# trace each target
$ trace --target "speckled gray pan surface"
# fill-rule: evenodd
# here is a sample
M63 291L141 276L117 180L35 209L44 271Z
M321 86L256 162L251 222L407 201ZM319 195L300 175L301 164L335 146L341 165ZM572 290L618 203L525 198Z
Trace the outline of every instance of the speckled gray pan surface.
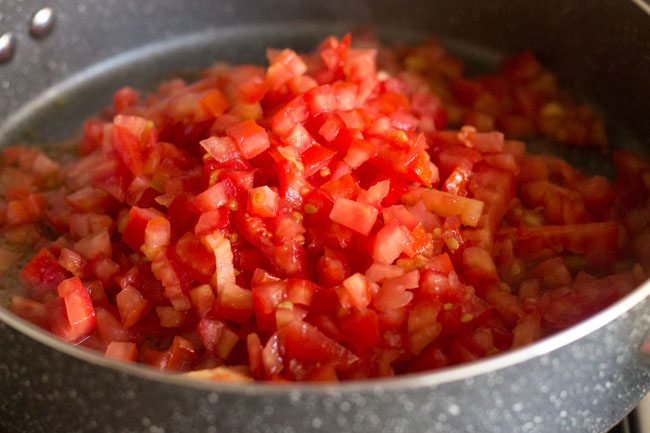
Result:
M544 1L515 0L482 2L470 0L358 1L287 1L67 0L45 3L29 0L0 0L0 35L10 31L18 42L12 60L0 65L0 145L18 141L56 141L70 136L84 117L108 103L111 91L125 84L149 89L157 80L219 60L262 62L266 45L308 49L325 33L352 30L360 24L373 25L388 39L409 39L434 31L476 63L490 63L497 53L532 48L578 93L599 105L610 121L624 126L615 138L619 145L648 149L650 101L650 16L630 0ZM642 301L650 289L647 284L633 295L585 324L518 352L468 366L404 379L338 386L246 387L192 383L133 367L123 368L82 351L63 347L0 309L0 333L0 432L59 432L376 432L604 432L636 404L650 388L650 370L637 350L650 324L650 301ZM37 40L29 34L30 16L45 5L54 9L55 27L49 35Z

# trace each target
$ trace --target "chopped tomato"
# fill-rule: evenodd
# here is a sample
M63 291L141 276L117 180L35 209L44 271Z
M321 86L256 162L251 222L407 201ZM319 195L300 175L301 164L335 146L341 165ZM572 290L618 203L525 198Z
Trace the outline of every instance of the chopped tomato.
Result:
M9 146L0 151L0 276L25 258L18 278L26 290L9 301L12 312L72 343L83 345L118 360L143 363L168 371L189 371L208 380L333 381L392 375L443 367L488 356L525 345L575 323L620 299L645 279L650 265L650 163L630 151L614 151L615 179L585 174L557 156L529 154L517 135L538 135L575 146L608 146L602 118L576 102L530 52L506 58L497 72L468 78L462 62L433 40L415 47L383 47L367 38L356 46L348 36L326 38L313 54L300 54L290 49L267 50L268 66L217 64L191 83L178 79L165 82L147 96L127 87L115 92L112 107L84 123L77 157L52 158L35 147Z
M266 130L260 126L253 120L247 120L230 127L227 131L228 135L234 142L244 157L249 159L258 155L267 149L270 145L268 136Z
M248 211L253 214L264 217L273 217L277 215L279 203L279 198L278 194L267 186L264 186L256 188L250 189L248 193Z
M376 208L372 206L344 198L338 198L335 202L329 217L334 221L347 227L363 235L367 235L372 229L377 218L378 212Z
M64 339L68 341L76 341L89 335L95 329L96 321L95 310L88 292L81 281L78 277L74 277L61 282L57 288L59 296L63 301L63 309L56 307L57 314L53 315L50 324L52 332Z
M137 350L137 346L135 343L127 342L112 342L108 344L108 345L105 353L106 357L118 360L129 362L133 362L137 361L138 355Z

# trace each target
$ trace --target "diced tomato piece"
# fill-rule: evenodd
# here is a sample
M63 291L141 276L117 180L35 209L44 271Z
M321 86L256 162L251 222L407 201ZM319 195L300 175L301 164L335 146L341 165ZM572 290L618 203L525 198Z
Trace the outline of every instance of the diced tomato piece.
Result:
M224 287L235 285L235 273L233 263L233 256L230 241L218 232L214 232L214 233L207 235L203 238L204 244L213 252L215 259L215 266L214 283L218 290Z
M116 295L117 306L122 320L123 325L127 328L131 327L148 314L151 308L150 302L144 298L138 290L130 286L127 286Z
M563 258L561 257L553 257L555 258L548 259L540 263L531 270L531 275L544 281L545 285L550 288L554 288L572 283L572 278Z
M287 299L294 304L299 304L305 306L311 305L312 300L314 293L316 289L315 284L308 280L298 279L290 279L288 282L288 290Z
M73 246L74 250L86 259L91 259L103 253L106 257L111 257L112 251L110 236L106 230L104 229L93 235L79 240Z
M436 320L442 306L439 301L432 301L430 302L422 302L417 304L410 310L407 324L407 328L409 336L409 348L412 353L416 355L420 354L431 342L435 340L442 330L442 326Z
M343 285L341 290L339 290L339 294L340 304L346 308L346 304L350 304L360 310L362 310L369 305L371 300L366 279L361 273L356 273L343 281Z
M49 322L48 309L46 305L21 296L12 296L9 308L13 313L26 320L38 326L46 328Z
M390 180L384 180L376 183L370 186L367 191L362 191L359 195L357 199L359 202L371 205L375 207L380 208L383 200L389 195L390 191Z
M139 138L126 128L118 125L113 125L112 137L113 141L113 147L126 166L135 176L139 176L143 174L143 159L140 145Z
M166 352L159 366L162 369L174 371L185 371L190 370L196 359L196 349L193 343L186 339L179 336L175 336L170 347Z
M375 207L341 197L336 200L329 217L334 221L347 227L363 235L369 234L377 219L378 211Z
M265 129L260 126L253 120L247 120L230 127L227 131L228 136L233 140L241 153L245 158L249 159L253 158L268 149L270 145L268 135Z
M240 152L236 146L234 141L229 137L217 137L213 136L200 142L201 146L219 163L226 163L241 158Z
M106 357L118 360L129 362L136 362L138 358L138 354L137 347L135 343L127 342L114 342L109 343L106 350L105 355Z
M402 225L412 231L419 223L418 219L403 205L393 205L382 210L382 214L385 226L387 226L393 223Z
M376 295L373 301L376 308L381 311L391 310L404 307L410 303L413 298L413 293L407 290L418 288L419 283L420 273L416 269L403 275L384 280L380 289Z
M280 347L279 338L277 333L274 333L268 340L262 351L262 359L264 370L267 376L272 376L281 372L283 368L283 358L280 352L281 348Z
M78 254L73 251L66 248L62 248L58 261L60 265L73 274L79 276L86 264L86 261Z
M190 290L190 298L195 309L200 317L204 317L212 310L215 300L215 296L213 290L211 286L207 284L203 284Z
M458 139L469 148L475 148L482 153L501 153L504 149L504 134L498 131L490 132L477 132L475 127L465 126L459 132Z
M256 320L260 329L267 330L273 329L275 322L275 310L279 304L287 299L287 288L285 283L280 282L276 283L272 283L259 286L254 286L252 289L253 303Z
M244 322L249 319L253 312L254 302L252 292L233 284L219 288L217 296L217 307L218 315L227 319L240 323Z
M171 238L171 226L169 221L163 217L157 217L148 221L145 231L145 237L144 244L141 248L141 250L149 260L153 260L158 253L160 251L169 245Z
M130 342L134 337L131 331L127 330L122 324L111 312L106 309L101 307L96 307L96 327L98 336L107 344L114 342Z
M462 223L472 227L476 227L482 214L484 203L481 201L452 194L432 189L412 189L405 194L402 199L407 205L414 205L421 200L429 210L440 216L446 217L458 215L461 219Z
M267 186L261 186L263 187L254 188L248 191L248 211L253 214L264 217L273 217L277 215L279 203L279 198L278 194Z
M359 354L363 354L375 347L380 343L380 332L378 316L373 310L367 309L360 311L354 311L340 319L340 325L342 330L344 330L344 340L351 346L355 353Z
M463 250L463 265L464 273L470 281L479 282L494 282L499 280L496 267L490 254L484 249L480 247L468 247Z
M297 97L283 107L275 113L272 118L272 130L280 136L283 136L291 131L294 125L304 122L309 117L309 112L305 98L302 96Z
M183 270L189 274L195 279L201 281L208 281L214 275L215 269L215 258L213 252L204 245L200 238L190 233L185 233L174 245L170 253L175 260L183 266Z
M182 327L186 318L185 312L176 310L170 306L158 306L155 308L155 312L158 317L160 322L160 326L164 328L175 328Z
M512 347L515 348L526 345L538 340L542 336L541 325L541 318L538 312L533 312L521 318L513 329L513 336Z
M317 173L328 165L332 159L336 154L336 152L320 145L317 144L310 147L301 155L306 177L309 177Z
M39 299L47 293L55 290L61 282L65 280L68 276L66 269L61 266L54 255L48 249L41 249L21 270L19 275L22 283L30 287L33 291L35 298Z
M65 310L65 318L59 316L58 320L52 322L52 330L60 337L70 341L75 341L90 334L95 329L96 323L95 311L89 294L81 281L78 277L74 277L61 282L58 287L58 294L63 299Z
M164 216L158 211L151 208L144 209L142 208L132 207L129 211L127 222L122 234L122 241L134 251L139 251L145 239L145 231L149 220Z
M325 191L333 200L335 200L341 197L351 199L355 198L360 191L357 180L351 174L346 174L331 180L325 183L321 186L321 190Z
M217 353L218 345L219 341L222 337L225 326L222 322L215 320L203 319L198 323L197 329L203 345L208 352L215 354Z
M213 185L209 188L197 195L193 201L194 205L202 212L206 212L213 211L228 203L234 196L234 189L232 183L229 179L226 179Z
M224 207L215 210L202 213L199 217L194 228L195 234L200 235L210 233L216 230L225 228L228 223L228 210Z
M200 103L204 110L213 116L216 117L222 114L230 107L230 103L226 97L222 92L217 89L212 89L204 94L202 98L200 99Z
M396 260L407 247L410 241L408 231L402 226L398 224L388 224L378 231L374 241L374 245L372 255L374 261L379 263L390 264Z
M372 143L366 140L355 139L352 142L344 158L344 161L353 168L357 168L363 164L363 163L377 155L377 149L372 144Z
M348 368L358 362L357 357L335 341L326 336L313 326L305 322L293 321L286 327L285 342L286 357L289 359L294 359L300 362L311 363L321 363L333 362L342 368Z
M264 374L263 351L263 347L259 337L256 333L252 333L247 335L247 347L248 359L251 372L251 375L256 378L262 378Z

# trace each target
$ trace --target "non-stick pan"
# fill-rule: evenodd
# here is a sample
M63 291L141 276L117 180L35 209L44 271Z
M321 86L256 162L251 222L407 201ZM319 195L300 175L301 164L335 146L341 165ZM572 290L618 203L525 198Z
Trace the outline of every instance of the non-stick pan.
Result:
M217 60L262 62L267 45L309 50L320 37L369 26L387 40L411 40L433 32L477 67L493 64L501 54L532 48L576 93L604 111L615 145L650 150L650 8L641 0L502 0L326 1L276 0L53 0L46 4L36 0L0 0L0 34L11 32L16 51L0 68L0 144L19 142L54 142L71 136L84 118L108 103L112 91L127 83L146 90L160 79L208 65ZM117 363L89 351L64 344L0 308L0 430L8 432L312 432L603 432L626 414L650 389L650 357L640 349L650 327L650 284L646 283L617 303L580 324L527 347L481 361L428 373L383 380L326 385L238 385L193 381L182 376L166 375L141 367ZM53 10L54 26L50 32L29 31L32 15L46 5Z

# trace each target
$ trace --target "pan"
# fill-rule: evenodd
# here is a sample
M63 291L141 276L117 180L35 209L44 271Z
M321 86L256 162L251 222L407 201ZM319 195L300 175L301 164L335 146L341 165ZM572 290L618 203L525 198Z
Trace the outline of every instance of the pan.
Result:
M467 0L362 1L198 0L179 1L165 0L58 0L48 4L52 14L41 13L35 27L32 18L45 5L33 0L0 0L0 34L5 34L0 76L0 143L60 141L80 127L80 120L107 104L112 91L127 84L147 90L159 80L179 72L204 67L217 60L261 63L267 45L309 51L320 38L364 26L376 29L385 40L415 40L433 32L471 63L490 66L504 54L531 48L577 93L601 108L612 128L612 142L647 153L649 132L650 8L643 0L544 1L538 2L518 0L482 2ZM84 349L66 345L0 307L0 428L9 432L410 432L604 432L629 412L650 389L650 356L642 351L650 329L650 284L646 283L620 301L575 326L523 348L487 359L429 373L408 375L397 378L339 384L245 385L204 382L110 360Z

